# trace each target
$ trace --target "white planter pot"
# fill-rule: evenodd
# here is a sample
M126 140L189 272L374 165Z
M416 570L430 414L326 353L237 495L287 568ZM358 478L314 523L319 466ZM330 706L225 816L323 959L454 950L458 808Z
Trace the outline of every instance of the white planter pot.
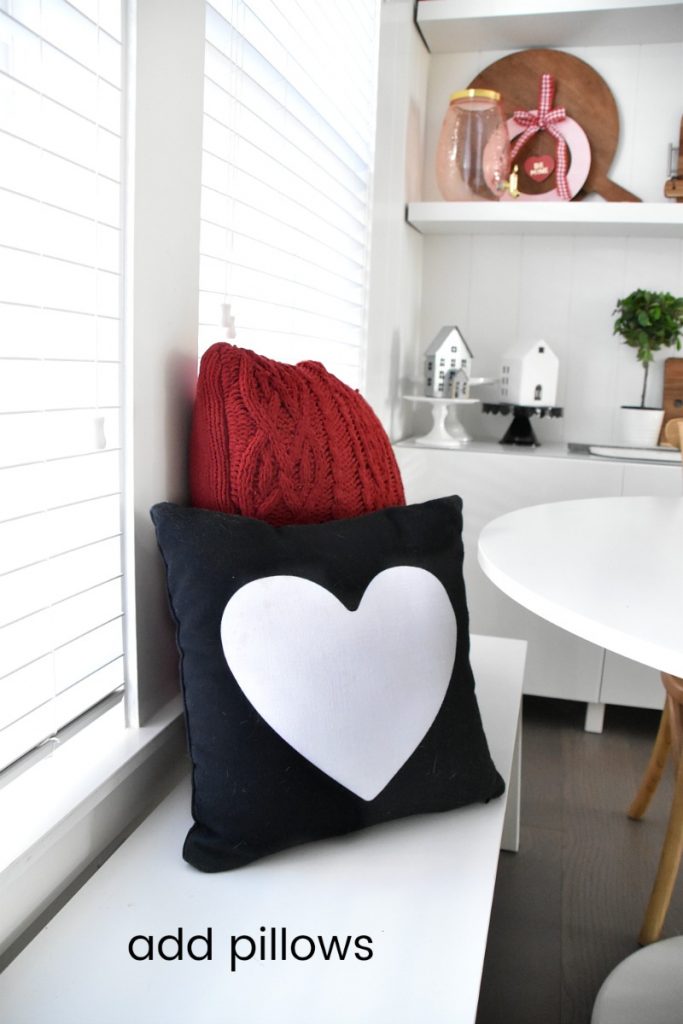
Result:
M620 410L619 429L619 443L630 447L653 447L657 446L664 414L663 409L658 409L622 406Z

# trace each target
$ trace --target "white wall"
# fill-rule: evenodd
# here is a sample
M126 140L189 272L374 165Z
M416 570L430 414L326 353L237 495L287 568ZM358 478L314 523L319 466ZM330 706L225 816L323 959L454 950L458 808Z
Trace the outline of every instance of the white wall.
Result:
M521 236L427 236L423 239L420 308L410 356L407 337L402 337L401 371L419 382L422 376L422 354L441 326L453 322L461 328L475 354L474 373L479 376L498 376L501 352L514 341L544 338L560 357L559 404L565 408L564 419L535 421L534 428L542 441L615 441L618 406L639 402L642 371L632 352L612 334L615 301L637 287L683 294L683 241L679 239L642 239L622 237L535 237ZM604 77L615 96L621 119L620 141L609 177L649 202L662 201L668 166L668 145L678 140L681 111L680 90L683 43L577 48L568 51L589 63ZM421 200L440 199L434 173L434 156L442 120L451 92L467 86L475 75L508 51L427 55L428 88L426 101ZM380 340L384 348L384 364L375 354L375 376L384 371L384 393L377 379L368 394L378 410L385 414L397 384L386 354L393 344L385 328ZM510 421L482 413L480 407L467 407L458 414L476 439L498 439ZM662 361L675 353L665 349L651 370L648 397L655 405L661 401ZM402 86L387 62L380 66L380 98L390 92L398 102ZM407 300L398 288L391 297L383 282L372 297L404 308L406 318L415 300L412 292ZM426 430L428 412L416 408L399 424L405 434ZM397 281L410 249L390 254L397 272L384 265L383 274ZM495 399L495 388L477 390L477 397ZM377 192L383 188L378 164ZM400 321L401 313L393 308L393 319ZM421 55L416 64L422 70L425 58ZM416 72L405 69L406 79Z
M387 0L381 7L376 150L371 232L367 356L365 393L393 440L404 436L408 428L409 409L399 396L406 380L411 375L419 324L422 283L422 236L405 222L406 202L421 198L423 157L424 119L427 85L428 54L414 25L412 0Z
M561 359L557 403L564 408L564 419L535 421L534 428L541 441L615 441L618 406L639 402L642 371L632 351L612 335L612 312L617 298L639 287L683 293L683 244L675 239L531 237L440 237L425 238L423 299L419 345L415 355L414 373L418 379L421 372L421 353L443 323L457 323L474 351L474 373L484 376L498 376L500 356L509 343L524 339L544 339ZM459 415L476 439L498 439L508 423L498 416L484 415L478 407L466 407ZM662 394L662 360L674 353L664 350L651 370L648 397L657 405ZM480 388L476 395L494 400L495 388Z

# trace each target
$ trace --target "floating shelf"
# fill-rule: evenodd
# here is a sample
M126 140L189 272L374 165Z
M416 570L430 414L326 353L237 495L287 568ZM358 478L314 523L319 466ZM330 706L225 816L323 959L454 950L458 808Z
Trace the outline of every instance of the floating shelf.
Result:
M524 49L535 46L565 47L673 42L683 40L683 3L667 0L651 3L640 0L567 0L562 9L549 12L547 0L524 0L516 5L517 14L506 13L507 0L421 0L417 4L416 22L431 53Z
M549 235L581 235L655 237L683 238L683 205L671 202L653 203L561 202L553 203L531 202L451 202L440 201L410 203L406 211L407 222L424 234L472 234L493 235L516 234ZM442 0L428 0L438 5Z

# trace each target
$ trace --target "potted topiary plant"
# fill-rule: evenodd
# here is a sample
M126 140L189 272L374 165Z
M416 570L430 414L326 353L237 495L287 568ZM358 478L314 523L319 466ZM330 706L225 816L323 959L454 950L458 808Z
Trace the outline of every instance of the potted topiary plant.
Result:
M640 406L622 406L622 442L642 446L653 446L657 444L663 416L661 405L654 408L645 404L649 369L654 353L665 347L675 346L677 350L681 350L681 336L683 332L683 298L677 298L667 292L655 292L638 289L623 299L619 299L613 312L616 316L613 333L621 336L625 344L636 349L636 357L644 369Z

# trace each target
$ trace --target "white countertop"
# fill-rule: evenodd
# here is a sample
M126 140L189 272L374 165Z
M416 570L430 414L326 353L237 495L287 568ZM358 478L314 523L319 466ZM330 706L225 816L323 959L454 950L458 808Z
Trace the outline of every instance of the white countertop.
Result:
M651 458L617 458L613 456L593 454L586 451L569 451L566 443L544 443L538 446L504 445L497 441L480 441L474 440L467 444L451 448L430 448L426 445L419 444L412 436L393 442L394 447L401 448L477 454L495 454L507 456L521 456L538 459L545 458L579 460L594 462L615 463L623 464L636 463L654 464L671 467L680 473L680 458L675 454L670 462L669 450L665 449ZM617 450L615 446L606 445L595 446L597 448Z

